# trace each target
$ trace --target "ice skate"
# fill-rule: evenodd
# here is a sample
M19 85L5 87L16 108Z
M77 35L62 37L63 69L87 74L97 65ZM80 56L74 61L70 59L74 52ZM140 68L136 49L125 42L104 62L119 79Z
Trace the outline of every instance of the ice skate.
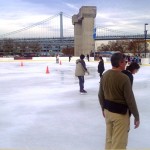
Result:
M81 89L80 94L87 94L87 91L83 90L82 91Z

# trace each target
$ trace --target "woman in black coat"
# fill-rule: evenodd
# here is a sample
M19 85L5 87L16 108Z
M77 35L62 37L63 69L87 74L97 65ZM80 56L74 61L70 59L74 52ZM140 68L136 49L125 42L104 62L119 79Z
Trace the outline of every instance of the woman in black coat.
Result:
M140 68L139 64L135 62L132 62L128 67L127 65L126 70L121 71L128 76L130 80L132 86L133 84L133 74L137 73Z
M105 69L104 66L104 62L102 57L100 55L99 60L100 60L98 66L98 73L100 74L100 78L101 78L103 73Z

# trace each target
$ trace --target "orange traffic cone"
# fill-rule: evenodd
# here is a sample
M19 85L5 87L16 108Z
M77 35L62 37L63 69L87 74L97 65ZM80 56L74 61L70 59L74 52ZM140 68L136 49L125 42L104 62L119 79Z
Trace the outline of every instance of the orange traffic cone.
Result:
M61 66L62 64L61 59L59 63Z
M23 62L21 62L20 66L23 66Z
M49 71L48 65L46 69L46 74L47 74L51 73Z

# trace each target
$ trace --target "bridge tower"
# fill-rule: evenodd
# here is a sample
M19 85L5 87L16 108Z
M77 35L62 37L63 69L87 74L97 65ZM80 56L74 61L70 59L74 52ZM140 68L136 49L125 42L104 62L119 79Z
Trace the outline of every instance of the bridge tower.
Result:
M81 54L90 54L91 51L94 50L95 44L93 37L93 33L94 25L96 14L96 6L82 6L79 11L79 13L72 16L72 23L74 26L74 42L75 56L79 56Z
M60 38L63 38L63 12L60 12Z

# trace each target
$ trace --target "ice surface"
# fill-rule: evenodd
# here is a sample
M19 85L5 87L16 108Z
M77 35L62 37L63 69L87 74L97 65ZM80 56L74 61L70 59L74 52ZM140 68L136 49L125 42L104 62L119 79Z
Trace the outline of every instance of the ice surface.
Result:
M78 79L74 76L75 64L74 62L62 62L62 66L53 62L30 62L28 61L23 63L24 65L20 67L20 62L0 62L0 149L5 148L32 150L103 150L105 141L105 121L101 113L101 109L98 101L99 75L97 72L97 68L98 62L86 62L88 68L91 74L85 76L85 89L88 93L82 96L79 92L79 88ZM128 149L139 149L150 148L149 136L150 130L150 66L142 66L138 73L134 75L134 79L133 88L140 114L141 122L139 129L134 129L133 121L133 117L131 117L131 128L129 136ZM111 68L111 66L108 62L105 66L106 70ZM48 66L50 73L46 75L46 67Z

